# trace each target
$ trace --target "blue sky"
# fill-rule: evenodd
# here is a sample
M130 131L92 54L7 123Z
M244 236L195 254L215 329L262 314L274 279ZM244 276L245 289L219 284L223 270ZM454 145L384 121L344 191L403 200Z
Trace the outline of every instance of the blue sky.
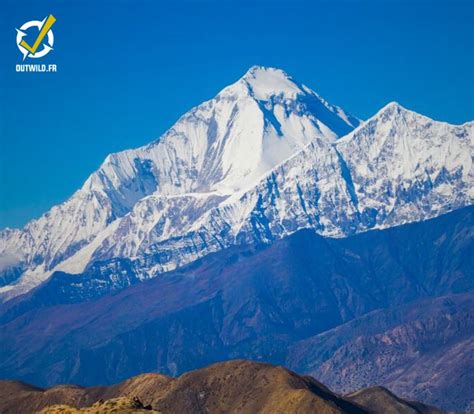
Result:
M394 1L190 1L30 1L3 0L0 21L2 52L0 80L0 227L21 226L71 195L100 164L108 153L142 145L158 137L188 109L214 96L220 89L236 80L253 64L280 67L330 101L363 118L368 118L386 103L396 100L406 107L439 120L461 123L474 119L474 1ZM49 14L56 16L54 52L32 63L57 63L58 73L15 73L15 65L22 62L15 41L15 28L30 20L41 20Z

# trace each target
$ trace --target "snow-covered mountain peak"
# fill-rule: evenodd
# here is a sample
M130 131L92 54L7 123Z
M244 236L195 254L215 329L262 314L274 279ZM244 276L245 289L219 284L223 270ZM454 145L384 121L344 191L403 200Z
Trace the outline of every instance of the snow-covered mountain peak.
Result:
M392 111L407 110L401 104L396 101L391 101L381 108L377 113L382 113L388 111Z
M268 101L276 97L281 97L289 99L295 99L299 95L306 94L306 92L301 89L283 70L274 68L269 68L258 66L254 66L248 70L241 80L246 84L250 92L257 100Z
M385 122L391 120L393 120L397 118L402 119L407 116L415 116L420 118L422 117L428 119L430 119L423 116L404 107L396 101L392 101L379 110L374 116L373 118L378 118Z
M223 89L217 96L217 98L227 98L236 99L250 97L257 101L264 102L286 99L296 99L298 95L304 95L311 91L306 91L295 82L287 73L280 69L270 67L256 66L252 66L245 74L234 83Z
M284 70L277 68L268 66L256 65L252 65L243 76L242 78L247 79L254 77L255 77L256 74L264 72L279 72L281 77L290 78L290 77Z
M394 219L389 216L406 211L407 216L413 215L413 200L416 200L418 209L424 202L423 211L439 211L472 202L474 195L472 184L474 179L473 160L473 130L467 125L451 125L447 123L436 121L405 108L396 102L391 102L352 132L336 143L337 150L342 155L351 174L351 180L360 184L359 190L355 185L355 193L371 200L367 208L373 208L380 213L384 205L390 221Z
M340 237L371 228L391 226L435 216L471 203L474 198L472 161L473 123L457 126L434 121L391 102L358 128L360 121L278 69L253 66L245 75L213 98L188 111L161 137L146 146L109 155L100 167L71 198L20 230L0 231L0 283L0 296L12 296L34 287L55 270L79 272L96 261L119 257L135 258L150 255L152 263L143 268L143 278L179 266L204 255L241 242L267 242L307 227L313 228L321 234Z
M463 126L461 125L455 125L440 121L434 120L428 117L405 107L395 101L391 101L383 107L374 115L365 122L366 125L373 122L384 123L392 123L396 126L402 127L411 122L414 122L430 126L432 125L445 126L445 128L452 127ZM463 125L469 127L469 121Z
M270 67L252 66L238 81L222 90L217 96L216 100L231 101L245 101L252 100L257 104L264 115L267 125L272 125L280 136L279 122L282 116L288 117L292 116L307 117L316 128L321 131L318 135L323 136L327 139L334 140L347 134L360 124L360 120L341 108L328 102L320 95L305 85L296 81L283 70Z
M405 108L396 101L392 101L380 109L371 117L361 124L350 133L338 140L338 144L346 143L353 140L358 141L362 135L370 135L373 140L381 134L372 134L375 130L391 136L395 139L400 136L399 131L408 128L410 123L418 125L431 125L432 123L443 124L442 122L434 121L427 117Z
M206 194L206 200L220 200L252 187L277 166L315 141L333 142L354 128L360 122L339 108L329 104L308 88L300 86L281 70L272 68L253 67L239 80L219 93L216 97L197 106L186 113L166 132L158 139L143 147L110 154L77 192L66 202L53 208L37 220L32 220L24 229L13 232L0 232L0 272L10 272L11 257L15 259L14 268L21 272L26 271L20 280L30 286L41 281L49 272L99 239L101 234L115 222L126 216L139 204L138 213L146 217L153 207L152 202L139 202L152 195L164 205L181 202L199 203L186 219L190 223L213 203L201 203L201 198L195 195ZM155 216L146 224L152 227L156 225ZM162 235L170 233L164 227ZM34 276L26 274L34 271Z

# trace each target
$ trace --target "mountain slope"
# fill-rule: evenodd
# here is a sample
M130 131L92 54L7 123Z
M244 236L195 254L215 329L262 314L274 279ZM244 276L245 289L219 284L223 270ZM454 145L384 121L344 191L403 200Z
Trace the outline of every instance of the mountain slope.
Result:
M45 390L31 387L26 384L0 381L0 411L5 414L16 413L20 409L24 412L29 412L47 407L46 412L77 412L63 407L54 408L54 404L67 404L72 407L85 407L93 404L104 412L114 403L116 411L120 397L123 405L133 406L133 399L136 405L147 405L161 413L212 413L307 413L312 412L332 414L343 413L361 413L384 414L394 412L410 414L442 414L439 410L419 403L409 402L397 397L386 390L378 389L362 390L357 394L346 398L333 393L322 384L310 377L303 377L283 368L250 361L236 360L216 364L183 375L175 379L155 374L145 374L129 379L125 382L107 387L82 388L75 386L60 386ZM372 402L377 397L376 407ZM412 410L415 405L418 411Z
M474 403L474 376L472 372L474 365L474 295L470 293L462 295L451 295L434 299L419 301L400 307L375 311L311 338L298 342L292 346L288 356L287 365L298 372L303 372L315 375L336 391L345 393L378 383L407 398L419 400L452 411L470 411Z
M0 233L0 271L10 276L1 278L11 283L12 275L19 281L12 291L12 286L3 287L4 296L14 295L27 290L44 280L57 265L72 256L90 243L99 243L116 226L115 221L129 213L138 201L154 193L167 206L168 211L178 208L182 195L193 203L197 193L198 205L204 197L203 205L193 206L190 216L183 218L190 222L228 196L254 184L260 177L316 139L332 141L352 130L360 122L339 108L329 104L308 88L295 82L281 70L253 67L239 81L223 90L213 99L198 106L181 117L175 125L156 141L144 147L109 155L101 166L67 202L53 208L39 219L28 223L23 230L7 229ZM146 199L138 210L140 215L140 236L130 241L134 246L121 249L121 254L132 254L144 240L149 227L153 229L170 226L158 217L149 217ZM91 258L83 253L75 263L74 271L81 271ZM174 231L178 227L183 223L174 223ZM129 235L133 228L124 230ZM119 231L123 235L123 224Z

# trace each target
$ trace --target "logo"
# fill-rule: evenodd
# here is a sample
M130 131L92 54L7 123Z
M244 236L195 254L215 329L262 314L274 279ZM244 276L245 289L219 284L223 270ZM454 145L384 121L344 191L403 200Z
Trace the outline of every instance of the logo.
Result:
M32 20L23 24L17 31L16 41L18 48L23 55L23 61L27 58L37 59L45 56L53 49L54 41L54 35L51 28L57 19L52 15L49 16L41 21ZM31 40L27 41L23 38L29 34L34 35L36 31L28 29L36 28L38 29L38 34L31 45ZM28 36L29 40L32 36Z

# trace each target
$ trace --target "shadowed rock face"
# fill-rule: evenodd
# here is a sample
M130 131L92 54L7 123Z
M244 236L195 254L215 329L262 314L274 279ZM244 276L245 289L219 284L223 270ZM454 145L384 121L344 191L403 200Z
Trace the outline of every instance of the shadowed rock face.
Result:
M205 368L185 374L175 379L157 374L144 374L130 379L122 383L108 387L98 387L84 388L76 386L58 386L45 390L15 381L0 381L0 412L7 414L30 412L73 414L85 413L177 413L186 414L263 413L274 414L307 413L330 414L388 414L392 413L407 414L441 414L439 410L414 402L409 402L397 397L384 388L378 387L360 391L345 397L333 393L328 388L311 377L298 375L284 368L267 364L241 360L236 360L214 364Z

